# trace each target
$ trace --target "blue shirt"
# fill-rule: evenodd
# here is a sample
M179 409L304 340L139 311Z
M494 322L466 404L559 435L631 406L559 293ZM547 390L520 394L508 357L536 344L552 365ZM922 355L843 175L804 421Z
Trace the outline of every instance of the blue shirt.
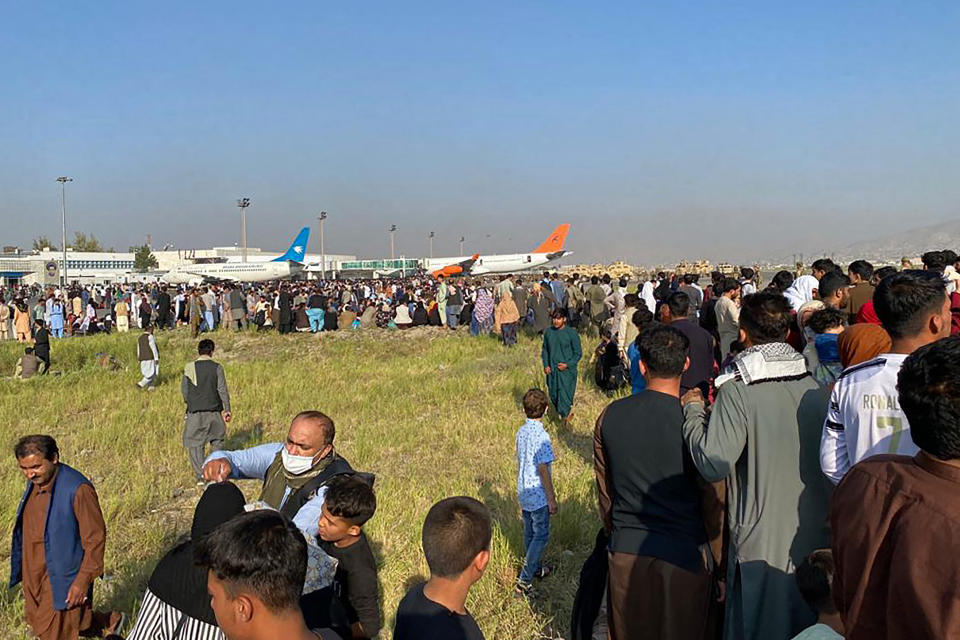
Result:
M635 341L628 347L627 353L630 363L630 373L632 389L632 394L638 394L646 388L646 381L639 368L640 358L639 349Z
M204 463L217 459L226 459L231 465L230 479L256 479L263 480L268 468L283 447L284 443L270 443L246 449L235 451L216 451L210 454ZM318 525L327 489L325 486L319 489L314 497L304 504L293 518L293 523L308 536L315 538L318 534ZM290 487L286 487L282 502L279 506L281 509L291 493Z
M540 420L528 419L517 432L516 441L516 453L518 466L517 479L518 500L522 511L535 511L547 506L547 498L537 469L539 465L552 463L555 459L550 439Z

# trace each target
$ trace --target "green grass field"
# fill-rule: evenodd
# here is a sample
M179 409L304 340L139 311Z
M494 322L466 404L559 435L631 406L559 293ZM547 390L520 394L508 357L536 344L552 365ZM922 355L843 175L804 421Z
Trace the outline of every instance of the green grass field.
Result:
M390 638L395 609L407 586L428 574L418 539L427 509L440 498L463 494L477 497L491 508L495 521L491 564L467 603L488 639L566 638L578 574L599 527L592 470L592 431L594 420L609 399L595 389L587 360L593 344L586 338L572 428L561 427L552 411L545 420L558 458L553 468L560 509L554 520L546 556L559 570L540 584L539 595L530 602L514 598L512 588L523 559L522 528L515 490L514 433L524 418L519 400L528 388L545 385L539 358L540 341L522 335L518 346L508 351L493 337L472 338L463 332L418 329L405 332L377 330L318 336L217 332L217 359L225 365L235 418L228 429L228 448L240 448L282 438L294 413L316 408L335 418L337 448L357 469L377 473L378 512L365 528L378 557L384 627L381 638ZM147 579L159 557L188 529L199 493L180 439L184 407L178 390L182 366L195 356L195 343L185 329L157 334L161 357L159 389L151 394L137 389L136 333L54 341L52 370L64 373L24 382L0 378L0 408L6 464L0 465L3 574L9 573L9 536L24 483L12 454L13 445L22 434L49 433L58 439L63 460L86 474L96 486L108 528L105 579L96 583L96 607L136 612ZM4 590L0 604L0 638L25 636L19 589ZM0 372L10 377L22 348L14 342L0 344ZM95 355L101 351L113 355L127 370L109 371L97 367ZM249 497L258 494L259 483L244 480L240 484Z

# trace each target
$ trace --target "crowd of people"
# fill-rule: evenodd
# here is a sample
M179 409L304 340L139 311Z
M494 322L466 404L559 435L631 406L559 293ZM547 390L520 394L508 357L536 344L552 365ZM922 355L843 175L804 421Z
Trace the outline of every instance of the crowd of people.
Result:
M227 286L174 294L172 319L153 305L137 348L143 362L157 359L151 328L183 322L199 331L271 324L284 334L297 330L302 309L308 331L342 329L372 318L372 326L399 327L421 321L454 330L465 318L474 334L498 329L507 345L520 325L539 335L547 390L531 389L523 396L524 421L516 432L516 491L522 519L524 555L512 597L530 598L555 568L547 561L551 519L564 505L552 474L555 458L547 415L551 405L562 429L574 413L583 332L600 341L593 355L597 385L615 397L594 421L593 454L600 521L596 547L581 572L570 638L738 640L946 638L960 635L960 607L953 596L960 581L960 564L949 560L953 532L960 532L960 506L951 499L960 482L960 266L953 251L925 253L922 270L816 260L808 276L782 271L765 284L748 268L737 278L715 273L703 288L696 274L655 274L633 286L625 280L550 276L528 283L508 275L490 283L421 278L381 282L294 283L243 290ZM225 373L213 359L215 343L205 336L180 380L186 411L183 444L203 490L189 538L168 551L152 573L130 640L376 638L383 626L375 557L363 529L377 509L374 475L354 468L335 446L335 421L319 411L304 411L293 417L284 440L235 451L221 450L231 410ZM13 451L28 482L17 515L12 551L12 584L22 582L27 624L44 640L76 639L78 633L120 637L124 615L93 610L93 581L102 573L105 527L92 483L62 461L54 439L39 434L22 438ZM430 578L409 588L394 616L393 638L482 639L480 627L466 608L469 591L489 566L493 522L490 510L472 497L440 499L424 516L421 540ZM260 499L248 505L233 483L246 478L261 482Z
M351 280L242 284L214 284L196 287L156 285L75 285L65 290L55 287L22 286L0 289L0 340L12 337L27 345L15 375L23 380L50 371L50 339L135 330L150 331L189 327L193 336L217 330L276 331L281 334L310 333L376 328L401 329L424 326L452 329L467 327L471 335L497 334L506 346L515 345L522 326L541 335L552 323L551 313L558 308L567 311L569 324L580 327L581 317L614 318L628 326L619 292L627 285L623 281L617 290L609 277L584 281L577 275L565 278L545 272L542 279L506 275L487 281L417 275L401 279ZM584 292L593 290L601 294L589 314ZM158 360L141 348L137 358L141 363ZM153 375L145 372L141 387L152 388Z

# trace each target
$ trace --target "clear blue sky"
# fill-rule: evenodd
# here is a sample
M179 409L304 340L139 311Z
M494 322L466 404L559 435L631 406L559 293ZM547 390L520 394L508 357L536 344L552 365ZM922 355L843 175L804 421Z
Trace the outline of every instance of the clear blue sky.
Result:
M387 225L398 224L397 251L423 256L429 231L437 232L436 254L455 254L461 234L472 240L467 250L524 251L539 243L558 222L574 223L569 243L581 259L650 262L704 254L718 260L826 249L895 230L959 218L960 2L537 2L375 2L7 3L0 20L0 243L27 245L36 234L59 239L59 174L76 177L68 189L69 226L123 249L151 233L155 245L174 241L180 248L239 242L238 196L250 196L249 244L278 249L322 208L328 211L327 250L375 257L389 252Z

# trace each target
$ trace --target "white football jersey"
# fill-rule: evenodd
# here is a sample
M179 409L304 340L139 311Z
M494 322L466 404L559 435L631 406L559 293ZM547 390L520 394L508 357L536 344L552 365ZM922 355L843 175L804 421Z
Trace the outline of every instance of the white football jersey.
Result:
M836 383L832 392L821 439L820 456L822 471L833 483L838 483L852 466L865 458L880 454L915 455L919 450L912 440L908 420L900 408L897 389L897 376L907 354L883 354L874 359L846 369Z

